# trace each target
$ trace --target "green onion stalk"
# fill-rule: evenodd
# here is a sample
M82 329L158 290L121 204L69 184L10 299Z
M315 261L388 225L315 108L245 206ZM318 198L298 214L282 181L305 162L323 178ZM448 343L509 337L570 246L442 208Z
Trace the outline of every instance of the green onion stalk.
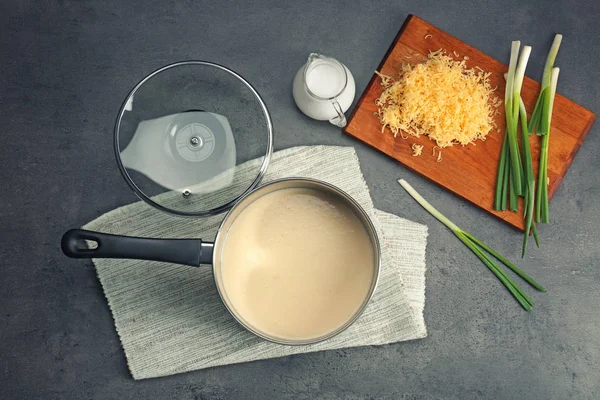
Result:
M540 92L533 111L528 127L530 133L536 132L537 136L541 136L541 149L539 163L537 190L537 195L535 207L535 222L549 222L548 201L548 182L547 169L550 125L558 75L558 69L555 70L554 65L555 60L562 41L562 35L556 34L545 63Z
M540 222L549 223L548 189L549 178L548 177L548 157L549 149L550 129L542 136L541 141L540 157L539 162L537 188L538 196L536 204L536 221ZM554 101L560 68L554 67L551 74L551 84L549 93L547 97L550 99L549 102L547 121L548 128L550 127ZM542 123L544 120L545 115L542 115Z
M537 131L537 136L545 136L549 131L550 127L552 102L551 89L552 77L555 60L562 41L562 35L556 34L546 60L543 74L540 94L538 100L540 103L538 107L541 107L539 119L536 123L540 125Z
M528 129L526 109L522 98L519 98L519 109L521 125L523 158L524 166L525 187L524 198L524 213L525 225L522 249L522 257L524 257L530 232L533 231L534 238L538 247L539 247L539 240L535 226L533 222L535 195L535 177L533 169L533 163L532 159L529 139L530 133Z
M510 211L518 211L518 196L523 196L525 187L523 183L525 178L523 170L517 135L519 120L519 101L526 67L531 51L531 46L524 46L519 56L520 41L513 41L511 47L511 53L508 72L506 76L505 99L506 131L497 172L495 201L493 206L497 210L506 210L506 199L508 198Z
M519 53L520 41L512 41L511 54L505 92L505 108L508 138L508 146L510 158L510 167L511 189L517 196L521 196L523 192L522 181L523 172L521 165L520 155L517 138L518 120L518 102L515 107L515 97L519 99L526 64L531 49L528 45L523 50L520 61L525 60L517 65L517 58Z
M463 230L443 215L429 203L409 184L404 179L400 179L398 182L419 204L454 233L490 270L495 275L514 297L525 310L530 311L534 305L530 297L494 262L490 255L500 261L536 289L543 292L547 291L543 287L517 267L501 255L471 234Z

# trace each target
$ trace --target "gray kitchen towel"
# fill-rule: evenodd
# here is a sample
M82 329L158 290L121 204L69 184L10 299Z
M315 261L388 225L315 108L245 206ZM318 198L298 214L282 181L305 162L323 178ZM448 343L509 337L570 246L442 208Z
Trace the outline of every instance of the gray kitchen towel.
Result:
M237 324L219 300L209 266L197 268L150 261L105 259L94 259L97 273L109 304L133 379L142 379L170 375L210 367L309 352L358 346L378 345L426 337L426 330L423 315L425 296L425 255L427 227L374 209L354 148L328 146L293 147L274 153L263 182L285 177L308 177L323 180L343 189L362 205L377 227L382 247L382 267L376 292L362 316L349 328L337 336L321 343L304 346L282 346L265 341L250 333ZM83 228L109 233L147 237L214 239L223 215L194 219L175 217L155 210L142 201L107 212ZM244 182L245 172L255 175L257 160L239 165L233 187ZM172 192L159 195L163 201L180 202L183 196Z

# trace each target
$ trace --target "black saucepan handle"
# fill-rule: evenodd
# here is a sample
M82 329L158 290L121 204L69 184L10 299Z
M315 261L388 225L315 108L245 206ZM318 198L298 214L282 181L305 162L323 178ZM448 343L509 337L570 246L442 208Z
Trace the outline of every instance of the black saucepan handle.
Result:
M72 258L111 258L151 260L195 266L202 264L212 264L213 243L204 242L199 239L167 239L145 238L114 235L78 229L71 229L63 235L61 243L62 250L65 255ZM98 247L88 249L82 241L86 240L96 242Z

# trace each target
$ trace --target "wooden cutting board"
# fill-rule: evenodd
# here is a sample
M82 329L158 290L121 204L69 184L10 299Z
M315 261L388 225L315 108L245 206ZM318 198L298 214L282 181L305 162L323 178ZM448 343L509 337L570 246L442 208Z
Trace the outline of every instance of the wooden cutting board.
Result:
M497 107L501 114L496 116L496 124L502 133L490 132L485 142L477 141L476 146L471 145L464 147L457 145L442 149L442 162L436 162L437 155L432 155L434 142L425 137L402 139L399 134L396 139L389 130L381 131L381 126L375 114L378 108L375 103L383 90L379 76L374 74L351 116L344 132L376 148L445 188L520 229L524 229L522 214L522 203L519 213L494 211L493 205L497 167L505 126L504 106ZM378 68L383 75L396 76L402 65L418 63L425 60L429 52L444 48L450 56L456 51L459 60L468 57L466 63L468 68L480 67L487 72L491 72L490 81L492 87L499 87L495 94L504 101L504 74L508 70L507 66L413 15L409 15ZM549 187L549 197L552 197L596 118L595 114L561 95L556 95L552 123L548 165ZM541 85L526 77L523 84L522 96L530 116ZM536 176L539 153L539 138L533 134L530 138ZM424 145L423 154L417 157L412 156L411 147L413 143ZM533 50L546 53L549 49L539 48ZM508 50L510 45L508 41L501 44ZM560 67L560 52L555 65ZM558 91L561 85L559 76Z

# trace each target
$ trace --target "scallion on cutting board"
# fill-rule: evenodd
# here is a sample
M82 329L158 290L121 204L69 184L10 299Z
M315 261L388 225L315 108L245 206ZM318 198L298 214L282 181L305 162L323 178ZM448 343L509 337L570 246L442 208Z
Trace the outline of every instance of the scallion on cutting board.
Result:
M447 227L478 257L503 284L527 312L535 305L531 299L493 260L490 255L503 263L532 286L540 291L545 292L545 289L517 267L501 255L474 236L460 228L442 214L429 203L409 184L403 179L399 179L399 184L424 208L432 215Z
M534 222L549 222L548 201L548 160L549 134L559 69L553 66L563 36L557 33L546 60L540 93L529 121L523 101L520 95L526 66L532 47L525 46L519 56L520 41L512 41L511 54L508 71L505 75L506 82L505 95L506 132L498 165L494 209L505 211L508 206L511 211L518 211L518 196L524 196L524 209L523 216L525 225L522 249L522 258L525 253L530 232L532 232L539 248L539 240ZM534 176L529 137L535 130L541 138L541 144L537 182L537 189ZM521 161L517 138L520 119L521 123L521 145L523 156Z
M528 129L526 109L522 98L519 98L519 111L521 124L523 160L524 164L524 176L525 180L524 185L525 189L524 196L524 212L525 226L522 247L522 259L525 253L530 231L533 231L534 238L538 247L539 247L539 240L535 225L533 222L535 191L535 178L529 140L530 133Z
M538 172L538 184L537 188L538 194L538 200L536 206L536 221L540 222L549 223L548 187L549 180L548 175L548 160L551 119L559 72L559 67L552 68L550 90L547 96L549 99L549 104L548 109L544 108L542 114L540 125L544 125L543 121L547 119L547 132L542 136L541 143L540 156Z
M524 256L530 232L532 232L538 249L540 247L538 234L533 220L535 197L535 176L533 170L533 163L529 140L531 133L528 126L527 115L523 100L519 96L519 109L518 118L521 122L521 131L523 158L523 169L524 173L523 180L524 213L523 215L525 224L522 248L522 259ZM497 185L499 179L508 179L505 175L507 174L506 169L509 166L505 164L506 154L505 145L506 147L507 136L505 135L500 161L499 160L498 174L503 170L503 176L497 175ZM511 211L518 211L518 200L513 192L511 192L510 203L510 207ZM495 202L495 209L504 211L506 207L502 208L496 207L496 204L505 205L506 202L504 198L499 199L499 193L497 190ZM508 187L503 186L501 195L504 196ZM508 74L504 74L506 79Z
M495 210L506 210L506 200L508 196L510 211L518 211L518 197L526 193L526 187L523 183L525 178L521 158L518 141L519 111L519 102L522 85L531 50L531 46L524 46L519 55L520 41L513 41L511 47L511 53L508 72L506 76L505 99L506 132L499 165L496 186L496 194L494 206Z
M550 129L554 99L556 91L559 69L554 67L554 63L562 40L562 35L556 34L545 64L540 92L530 121L528 127L530 133L536 130L537 135L542 137L539 163L537 187L537 197L535 207L535 220L538 222L549 222L548 199L548 160L549 138Z

